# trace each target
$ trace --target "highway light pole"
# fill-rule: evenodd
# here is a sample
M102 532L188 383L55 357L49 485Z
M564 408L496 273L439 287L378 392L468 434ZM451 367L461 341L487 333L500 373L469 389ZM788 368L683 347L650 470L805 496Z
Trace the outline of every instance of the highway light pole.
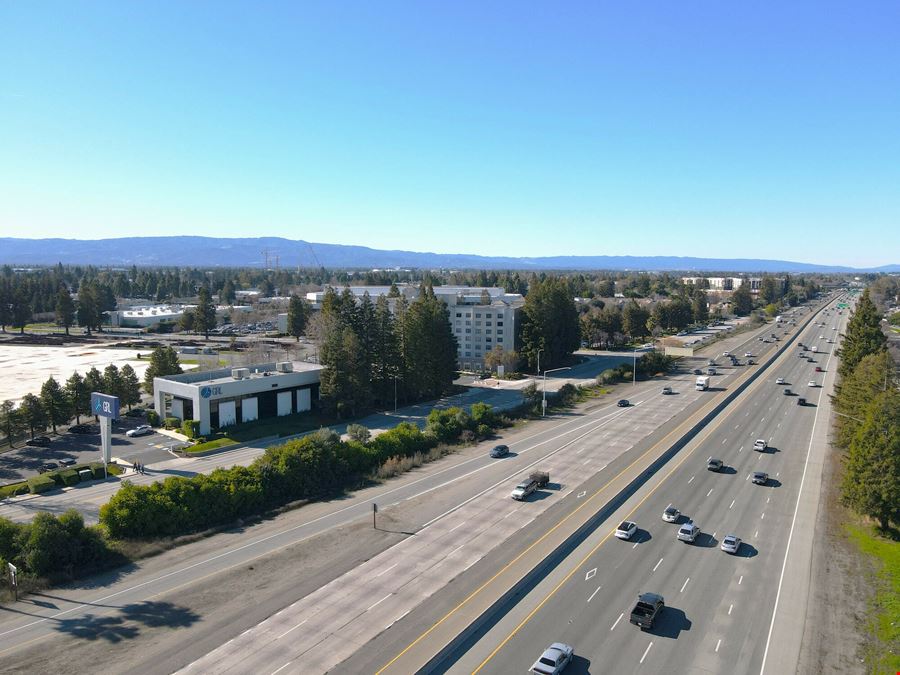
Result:
M637 348L635 348L633 352L633 386L636 386L636 362Z
M543 350L543 348L539 348L537 351L537 371L540 375L541 370L540 369L540 357L541 353Z
M558 368L543 371L542 404L542 417L545 416L546 406L546 379L547 373L565 370L571 370L571 367L562 367Z

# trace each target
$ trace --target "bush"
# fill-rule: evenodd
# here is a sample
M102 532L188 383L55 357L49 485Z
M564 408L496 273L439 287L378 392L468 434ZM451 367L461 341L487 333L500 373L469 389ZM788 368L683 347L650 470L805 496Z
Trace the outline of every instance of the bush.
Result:
M29 490L33 494L37 494L49 491L56 487L56 482L45 474L28 479L27 483Z
M200 422L197 420L184 420L181 425L181 430L184 435L191 439L198 437L200 433Z
M174 429L179 428L181 422L179 418L175 417L166 417L164 420L164 427L170 430Z
M147 410L147 423L154 427L159 427L160 418L159 414L154 410Z
M80 478L77 470L73 469L69 469L59 472L60 479L65 486L72 486L76 485L80 482Z
M105 478L105 473L104 464L99 462L92 462L89 466L95 480L101 480Z
M370 440L371 434L370 430L362 424L350 424L347 428L347 434L350 440L365 444Z
M565 383L557 392L557 401L564 405L569 405L575 402L578 396L578 390L572 383Z
M29 493L29 486L26 480L21 482L15 483L0 487L0 499L10 497L11 497ZM0 557L2 557L1 553Z
M491 427L486 424L479 424L476 430L476 433L479 438L486 438L492 435L493 431Z

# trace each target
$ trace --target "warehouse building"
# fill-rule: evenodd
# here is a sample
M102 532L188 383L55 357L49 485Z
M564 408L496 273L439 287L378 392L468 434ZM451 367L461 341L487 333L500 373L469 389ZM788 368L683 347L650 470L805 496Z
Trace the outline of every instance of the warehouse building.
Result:
M240 368L230 368L201 372L194 372L154 378L154 408L161 418L174 416L182 421L192 419L200 422L200 434L205 435L215 429L267 418L309 411L319 395L319 376L323 366L301 362L278 362L261 364Z

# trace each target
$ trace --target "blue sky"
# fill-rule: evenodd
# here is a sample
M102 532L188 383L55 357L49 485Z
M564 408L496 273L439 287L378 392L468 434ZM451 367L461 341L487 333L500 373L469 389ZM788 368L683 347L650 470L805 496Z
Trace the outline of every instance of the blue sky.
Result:
M8 2L0 4L0 231L4 236L93 238L142 235L274 236L384 248L493 255L680 255L775 258L861 266L900 263L900 3L892 2L675 3L669 0L636 3L334 2Z

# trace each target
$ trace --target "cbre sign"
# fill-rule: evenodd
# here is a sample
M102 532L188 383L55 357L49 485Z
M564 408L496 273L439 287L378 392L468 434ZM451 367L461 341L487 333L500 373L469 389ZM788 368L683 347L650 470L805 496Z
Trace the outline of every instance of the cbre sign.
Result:
M102 417L113 419L118 419L119 415L119 399L118 397L95 392L91 393L91 406L92 414Z

